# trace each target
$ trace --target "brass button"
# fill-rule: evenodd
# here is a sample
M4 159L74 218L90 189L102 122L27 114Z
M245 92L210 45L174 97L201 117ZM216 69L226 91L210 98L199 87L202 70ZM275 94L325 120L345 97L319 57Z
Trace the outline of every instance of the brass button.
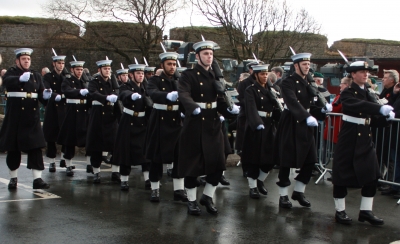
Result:
M296 122L299 123L299 121Z
M58 104L55 105L58 106Z
M260 107L263 108L263 106Z
M263 100L263 97L261 97L261 100Z
M79 110L76 111L79 112Z
M257 91L260 92L260 90Z
M200 75L199 71L198 73L197 71L197 75Z
M163 120L163 117L161 117L161 120Z
M102 88L99 89L102 90Z
M361 136L361 133L358 133L358 136Z
M165 90L165 88L162 88L162 90Z
M201 83L200 81L200 85L203 85L202 81Z
M203 120L205 120L204 116L202 119Z
M24 98L21 99L24 100Z
M103 112L102 114L104 115L106 113Z
M56 90L53 91L56 92Z
M56 82L53 83L56 84Z
M23 88L21 88L21 91L23 91Z
M36 108L32 109L35 111L36 111Z
M299 83L299 81L296 81L296 83Z
M371 137L371 134L368 135Z
M357 94L356 90L355 93L356 94Z
M203 94L201 94L201 97L203 97Z
M133 123L130 124L133 125Z
M362 113L359 113L359 115L362 115Z
M173 118L173 121L175 121L175 118Z
M22 107L22 110L24 110L24 107Z
M164 79L161 80L164 81Z
M298 90L298 94L299 93L302 91Z
M134 105L132 105L132 108L134 108Z

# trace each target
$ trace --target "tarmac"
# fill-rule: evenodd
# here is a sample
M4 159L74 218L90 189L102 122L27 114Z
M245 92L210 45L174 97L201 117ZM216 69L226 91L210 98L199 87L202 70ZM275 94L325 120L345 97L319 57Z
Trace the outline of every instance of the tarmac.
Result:
M241 167L228 167L225 176L231 182L230 186L218 186L213 201L220 212L216 216L208 214L203 206L201 216L188 216L186 203L173 201L173 190L172 179L164 174L160 191L161 203L153 203L149 202L150 190L144 189L144 180L139 167L134 167L129 180L130 188L129 192L121 192L119 184L110 182L111 170L106 164L102 166L102 183L96 186L92 183L93 175L86 173L86 161L81 155L73 160L76 167L74 177L66 177L65 168L58 168L56 173L48 173L48 162L42 178L51 185L51 189L33 191L32 186L32 174L26 167L26 155L23 156L21 166L18 173L18 190L7 190L9 177L5 154L0 154L0 243L170 243L308 243L355 243L359 244L378 243L392 243L400 240L400 207L395 199L382 195L378 192L374 202L374 213L385 220L385 225L377 227L357 221L361 195L359 189L350 189L346 202L346 211L354 222L349 226L335 223L334 218L335 213L331 182L324 180L315 186L316 177L308 184L305 194L312 204L311 208L303 208L294 200L292 209L279 209L278 204L279 197L277 184L278 170L273 170L265 181L265 185L269 191L268 196L262 196L258 200L250 199L247 179L243 177ZM198 187L197 198L200 199L204 187ZM291 180L296 175L294 170L291 174ZM293 184L289 188L289 194L293 189Z

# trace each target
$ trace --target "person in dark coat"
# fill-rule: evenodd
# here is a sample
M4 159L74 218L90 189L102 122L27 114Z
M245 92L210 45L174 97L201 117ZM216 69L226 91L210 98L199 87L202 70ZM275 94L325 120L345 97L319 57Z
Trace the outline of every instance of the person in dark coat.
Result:
M152 193L151 191L150 201L155 202L159 202L159 187L163 172L163 164L169 164L174 163L172 173L174 192L174 200L187 202L187 196L184 187L184 179L182 175L178 173L179 162L178 157L178 143L182 125L181 112L179 106L179 102L177 88L177 82L174 78L174 74L176 70L176 65L178 54L173 52L167 52L159 55L161 62L161 67L163 71L160 76L154 76L148 80L147 91L154 103L152 112L151 112L146 140L146 158L151 160L150 173L149 171Z
M65 117L66 109L66 102L65 97L61 89L61 85L66 76L63 72L65 65L65 60L66 56L52 56L54 68L52 72L48 73L43 76L43 81L45 89L52 89L52 96L49 100L46 106L45 111L43 125L43 131L45 139L47 144L46 155L50 160L49 172L56 172L55 157L56 159L57 151L56 144L59 132ZM60 167L65 167L62 156L61 154ZM70 73L66 75L70 78ZM64 146L61 151L64 151Z
M3 85L7 91L7 99L6 112L0 132L0 151L7 151L6 163L10 171L11 178L8 187L10 189L17 189L17 177L18 171L21 161L21 152L27 153L27 168L32 170L33 176L33 189L46 189L50 187L41 177L44 166L41 148L45 147L45 142L43 132L41 127L39 109L39 101L43 103L50 98L52 93L51 89L45 90L40 73L30 70L31 62L31 54L34 50L27 48L15 49L16 59L16 67L12 67L8 69L4 76Z
M279 206L283 208L291 208L293 204L289 201L288 194L288 187L291 183L289 179L290 168L300 168L299 173L295 179L296 181L292 197L293 200L297 200L302 206L309 207L311 206L310 202L304 197L305 186L309 183L314 165L317 163L317 152L314 135L314 128L318 126L317 120L325 120L325 113L332 110L332 106L327 104L327 110L314 105L314 98L309 90L311 88L307 78L310 67L310 53L299 53L291 57L293 61L295 70L293 74L282 81L281 88L281 93L285 103L285 108L281 116L278 127L275 146L276 146L274 158L275 162L280 166L278 186L280 195Z
M373 225L384 225L383 220L375 216L372 212L373 197L376 193L377 182L380 175L378 162L371 134L370 123L378 125L386 125L386 118L382 116L378 117L373 117L371 122L371 117L380 115L389 116L388 119L393 119L395 115L392 111L393 107L386 105L379 105L365 85L368 78L368 74L371 69L365 61L356 61L345 69L353 79L352 83L347 89L343 90L340 96L340 100L342 104L343 112L342 120L344 121L340 132L334 155L332 172L333 194L336 210L335 219L338 223L347 224L351 223L352 219L348 217L345 211L345 197L347 194L347 187L362 187L361 193L362 197L358 221L362 222L367 221Z
M66 176L74 176L72 161L75 155L75 147L85 147L86 143L87 128L89 113L89 104L90 100L88 98L89 91L88 90L88 83L82 79L84 61L70 61L71 69L71 76L65 78L61 85L61 90L66 99L66 113L64 121L61 126L57 141L57 143L64 146L64 150L63 155L66 160ZM89 162L87 166L87 171L92 172L93 170Z
M154 76L156 67L152 67L146 66L144 72L145 78L148 80L152 77Z
M97 62L99 75L92 79L89 83L89 93L92 100L92 106L89 113L89 120L87 133L86 150L87 154L90 155L90 161L95 175L94 178L93 183L97 184L101 182L100 171L100 166L104 156L110 151L111 155L114 148L115 137L118 125L116 120L121 116L121 112L117 103L116 87L114 87L110 77L111 73L111 64L112 60L102 60ZM112 176L111 180L115 182L120 182L119 167L112 165Z
M247 177L250 189L249 192L250 197L256 199L260 198L260 193L267 196L267 190L264 186L264 182L274 165L273 156L273 145L276 132L275 121L279 120L280 114L280 110L274 107L274 103L267 94L271 88L267 86L268 76L268 65L257 65L253 67L253 74L256 81L245 90L246 124L241 162L247 165Z
M330 102L330 95L331 95L327 89L323 86L324 76L323 74L318 72L314 72L313 77L314 80L318 88L318 90L325 98L328 103Z
M113 165L117 165L120 167L121 181L121 190L128 191L129 187L128 181L132 165L141 165L145 181L148 179L149 171L149 165L144 156L144 151L146 131L147 121L145 114L146 104L144 98L146 96L144 87L142 83L144 79L144 64L131 64L129 67L129 71L132 75L132 79L130 79L122 85L120 87L119 99L123 105L123 113L117 131L115 144L114 146ZM129 72L126 70L122 72Z
M179 144L179 175L185 176L185 188L187 189L188 201L188 214L195 215L199 215L201 212L196 200L196 195L198 183L196 177L206 175L206 183L200 203L205 206L208 212L212 214L217 214L218 210L214 207L212 199L217 186L225 168L225 162L224 139L221 128L221 124L218 112L226 118L230 114L239 114L239 107L234 105L228 114L228 107L223 98L218 95L220 91L216 87L216 78L214 72L210 69L213 59L213 52L215 43L211 41L202 41L193 45L198 62L193 69L184 70L179 80L178 90L179 98L184 108L185 116Z

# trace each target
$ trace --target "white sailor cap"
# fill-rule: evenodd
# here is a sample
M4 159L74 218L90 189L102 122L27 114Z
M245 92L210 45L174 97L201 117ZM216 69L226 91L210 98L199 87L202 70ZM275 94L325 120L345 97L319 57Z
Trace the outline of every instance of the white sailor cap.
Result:
M155 72L156 67L152 67L146 66L144 71L145 73L150 72Z
M83 67L83 66L85 62L86 61L71 61L70 64L72 68L77 67Z
M117 75L126 74L128 74L128 71L130 70L126 69L119 69L116 71Z
M300 53L296 54L292 56L291 57L292 61L293 59L293 63L297 63L303 61L308 61L312 60L310 58L312 54L310 53Z
M363 61L356 61L352 63L346 68L346 72L350 73L352 72L356 72L360 70L366 70L371 71L372 69L373 68L369 66L367 62Z
M181 73L187 69L187 67L178 67L177 70L180 74Z
M264 64L260 65L256 65L252 66L253 72L257 72L255 73L262 72L268 72L268 70L269 64Z
M17 58L21 56L26 55L31 56L31 55L33 51L32 49L28 48L21 48L14 50L14 51Z
M130 64L129 66L128 64L129 70L129 72L142 71L144 71L146 66L145 64Z
M52 57L53 61L53 62L62 61L64 61L66 57L67 56L54 56Z
M177 60L179 54L175 52L164 52L166 53L161 53L159 56L159 57L162 63L163 62L166 60Z
M112 60L99 60L101 61L97 61L96 64L99 68L104 67L106 67L111 66Z
M193 48L195 51L197 53L203 50L210 49L210 50L214 50L217 45L215 42L211 41L203 41L199 42L198 42L194 44L193 43Z

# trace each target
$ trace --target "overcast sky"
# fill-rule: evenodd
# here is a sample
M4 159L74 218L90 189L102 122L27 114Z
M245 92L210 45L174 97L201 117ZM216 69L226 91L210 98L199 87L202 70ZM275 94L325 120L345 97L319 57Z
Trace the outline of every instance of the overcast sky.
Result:
M335 41L346 38L355 38L378 39L395 40L400 41L400 33L398 25L400 18L400 0L302 0L287 0L287 3L295 9L305 8L313 18L322 25L321 34L328 36L328 43L331 44ZM45 12L41 9L51 0L0 0L0 15L16 16L45 17ZM175 16L167 27L169 28L177 26L179 27L192 24L195 25L207 25L207 22L199 16L192 17L190 22L190 11L187 10ZM181 17L187 15L186 19Z

